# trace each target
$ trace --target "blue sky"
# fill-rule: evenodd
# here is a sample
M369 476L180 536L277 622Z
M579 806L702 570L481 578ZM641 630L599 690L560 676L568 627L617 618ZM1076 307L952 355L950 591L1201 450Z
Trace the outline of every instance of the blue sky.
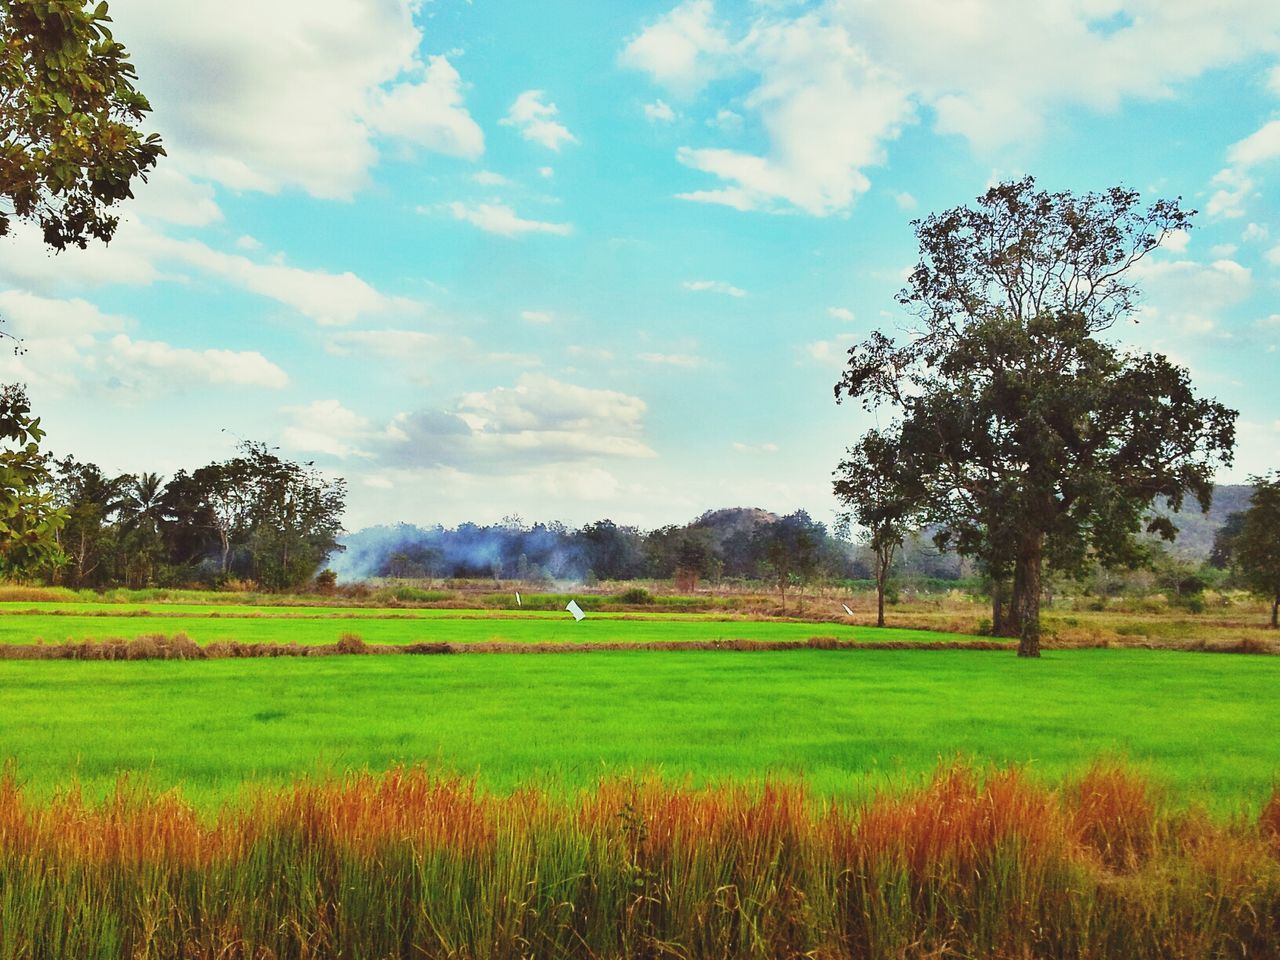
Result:
M892 298L916 256L910 219L970 201L992 183L1030 172L1048 189L1098 190L1119 183L1200 209L1195 227L1142 267L1143 312L1116 336L1190 366L1197 388L1241 410L1237 464L1224 481L1280 465L1280 6L1253 2L1075 0L1034 6L1017 0L866 0L576 4L373 0L229 0L210 18L165 0L114 0L116 32L132 53L171 155L137 193L110 248L49 256L29 230L0 243L0 313L28 351L1 359L0 378L26 381L52 448L115 470L171 473L231 455L237 438L264 440L349 481L348 523L494 521L506 514L578 524L602 517L653 528L731 504L831 518L830 475L842 452L874 419L831 398L846 348L872 330L903 325Z

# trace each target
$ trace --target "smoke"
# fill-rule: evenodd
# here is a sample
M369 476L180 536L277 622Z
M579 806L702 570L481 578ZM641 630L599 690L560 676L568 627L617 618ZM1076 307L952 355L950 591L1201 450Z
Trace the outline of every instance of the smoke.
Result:
M575 534L566 528L536 524L530 528L512 525L482 526L467 522L451 530L438 525L426 528L405 524L367 528L345 537L346 552L331 557L329 566L343 581L381 577L426 578L583 579L588 568L581 546L574 542Z

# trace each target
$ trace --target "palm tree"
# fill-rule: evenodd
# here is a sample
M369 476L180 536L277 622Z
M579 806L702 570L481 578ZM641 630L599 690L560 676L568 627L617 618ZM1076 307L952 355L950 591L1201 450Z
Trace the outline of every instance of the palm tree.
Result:
M127 581L133 579L128 575L131 567L137 572L136 586L146 586L153 578L155 560L163 548L160 534L161 500L164 488L162 477L155 473L144 473L123 478L122 494L116 504L122 537L126 545L125 571Z

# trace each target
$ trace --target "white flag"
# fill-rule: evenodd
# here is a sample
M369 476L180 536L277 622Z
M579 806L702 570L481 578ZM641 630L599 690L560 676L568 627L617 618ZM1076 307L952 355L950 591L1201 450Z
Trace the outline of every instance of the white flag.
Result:
M850 617L854 617L853 611L845 604L841 604L846 614Z
M518 606L522 606L521 596L518 590L515 593L515 599Z
M570 600L566 607L566 610L571 613L576 621L580 621L585 618L585 614L578 604L574 600Z

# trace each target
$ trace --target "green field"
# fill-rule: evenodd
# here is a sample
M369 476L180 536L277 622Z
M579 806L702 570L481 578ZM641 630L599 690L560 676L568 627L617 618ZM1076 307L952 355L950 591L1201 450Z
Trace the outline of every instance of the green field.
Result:
M558 787L591 784L602 774L646 769L699 782L770 776L803 777L820 794L849 797L886 783L910 782L959 754L984 762L1027 764L1033 776L1052 778L1083 768L1100 756L1126 759L1167 788L1174 803L1199 802L1225 812L1265 802L1280 771L1280 659L1139 650L1050 651L1041 661L1024 662L1003 651L616 652L558 656L354 657L176 662L0 662L0 749L31 789L44 793L75 776L93 792L104 790L121 770L143 775L153 787L177 786L201 803L228 798L247 780L281 781L292 775L418 762L478 776L483 784L502 790L532 780ZM489 622L486 631L508 630L507 622ZM647 630L678 626L640 623Z
M438 609L388 610L315 608L144 606L122 610L119 605L44 605L18 604L0 612L0 643L62 642L184 632L199 644L212 642L332 644L344 633L355 633L368 643L395 644L430 642L468 643L477 641L640 643L672 641L698 642L736 639L803 642L812 636L835 636L845 640L957 641L965 636L904 629L885 630L827 622L769 621L684 614L593 614L578 624L565 612L494 613Z

